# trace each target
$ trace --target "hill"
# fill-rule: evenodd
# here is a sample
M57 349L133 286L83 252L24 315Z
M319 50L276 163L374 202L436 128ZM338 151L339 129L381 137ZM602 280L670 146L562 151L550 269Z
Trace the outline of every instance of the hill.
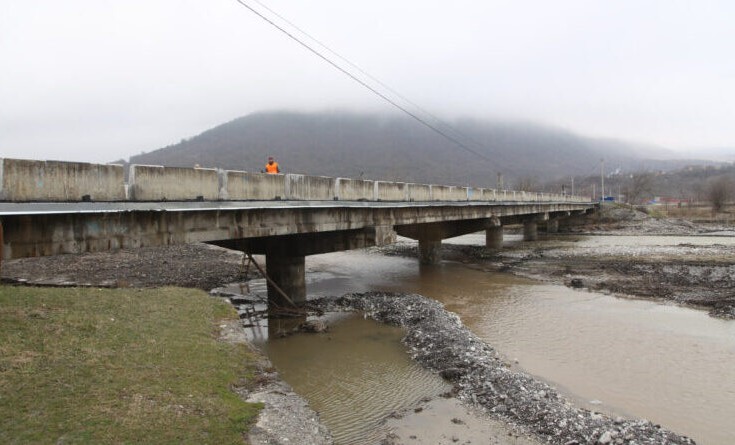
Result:
M640 154L654 151L658 148L611 140L586 138L561 129L516 122L460 120L451 124L459 133L450 128L441 129L459 140L472 151L464 149L408 117L391 115L327 112L323 113L261 112L238 118L175 144L130 158L129 163L177 166L191 166L196 165L250 171L261 171L268 155L274 155L285 172L342 177L361 177L396 181L465 184L495 187L498 173L503 175L506 188L516 187L523 178L531 178L536 185L564 177L590 175L599 169L600 159L604 157L607 169L638 170L643 166L650 169L669 170L691 163L683 160L659 160L642 158Z

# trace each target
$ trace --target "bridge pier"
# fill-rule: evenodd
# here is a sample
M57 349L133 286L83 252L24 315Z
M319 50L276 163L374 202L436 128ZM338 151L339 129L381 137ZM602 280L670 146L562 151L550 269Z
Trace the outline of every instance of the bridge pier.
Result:
M390 225L380 225L348 230L294 234L212 241L211 244L251 254L260 254L266 256L267 291L269 309L292 306L290 300L297 305L306 301L307 293L305 275L305 256L375 246L381 246L395 242L395 233Z
M547 222L546 231L548 233L558 233L559 229L559 224L560 218L552 218Z
M523 241L536 241L538 238L538 228L537 230L538 225L535 220L531 220L523 222Z
M498 250L502 249L503 241L503 227L499 218L495 217L490 219L489 226L485 229L486 239L486 246L485 246L487 250Z
M305 264L305 256L288 256L273 252L275 253L266 253L266 265L267 273L272 281L268 281L267 285L268 301L269 308L289 307L292 304L284 298L281 293L276 288L276 286L292 300L296 304L306 302Z
M419 238L419 262L422 264L439 264L441 261L441 250L442 246L441 239L431 238Z

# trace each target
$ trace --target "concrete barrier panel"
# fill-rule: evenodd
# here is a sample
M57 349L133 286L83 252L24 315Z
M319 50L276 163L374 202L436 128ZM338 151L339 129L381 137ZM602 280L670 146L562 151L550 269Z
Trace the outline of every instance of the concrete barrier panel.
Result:
M73 162L28 160L0 158L0 201L81 201L85 200L98 201L125 201L124 170L122 165L81 163Z
M308 176L297 174L286 174L286 195L288 200L332 200L336 197L335 190L335 178L316 176Z
M253 173L238 171L226 171L226 187L227 195L222 199L237 200L270 200L285 199L286 195L286 175L280 174L273 174Z
M339 200L352 201L375 201L375 188L374 181L368 180L341 178L337 178L335 182L336 191L336 195Z
M484 189L475 187L469 187L467 188L466 189L466 199L472 201L484 201Z
M411 201L432 201L432 186L423 184L407 183L408 191L408 199Z
M463 187L450 186L438 185L432 185L431 187L433 200L438 201L467 201L467 188Z
M483 201L496 201L498 198L497 193L495 189L482 189Z
M375 193L376 199L383 201L404 201L408 200L408 188L406 183L381 181L375 181Z
M170 167L143 165L130 165L129 192L132 200L141 201L173 201L204 200L213 201L219 199L219 177L216 169L196 168Z

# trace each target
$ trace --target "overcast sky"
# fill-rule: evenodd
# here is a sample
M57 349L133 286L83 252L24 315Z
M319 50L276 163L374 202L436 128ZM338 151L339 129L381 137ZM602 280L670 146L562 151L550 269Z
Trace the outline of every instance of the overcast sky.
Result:
M456 0L451 2L424 0L261 0L265 5L425 109L447 118L462 117L520 119L560 126L581 134L650 143L694 154L700 147L735 147L735 5L734 1L558 0ZM160 148L235 118L262 110L355 110L390 112L394 109L233 0L0 0L0 157L105 162ZM271 15L252 0L241 0Z

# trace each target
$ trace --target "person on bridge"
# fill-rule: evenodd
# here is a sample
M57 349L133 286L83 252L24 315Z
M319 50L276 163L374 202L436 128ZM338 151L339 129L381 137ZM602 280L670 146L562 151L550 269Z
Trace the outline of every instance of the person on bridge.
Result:
M265 172L269 174L275 174L280 173L280 169L278 164L271 155L268 159L268 162L265 167Z

